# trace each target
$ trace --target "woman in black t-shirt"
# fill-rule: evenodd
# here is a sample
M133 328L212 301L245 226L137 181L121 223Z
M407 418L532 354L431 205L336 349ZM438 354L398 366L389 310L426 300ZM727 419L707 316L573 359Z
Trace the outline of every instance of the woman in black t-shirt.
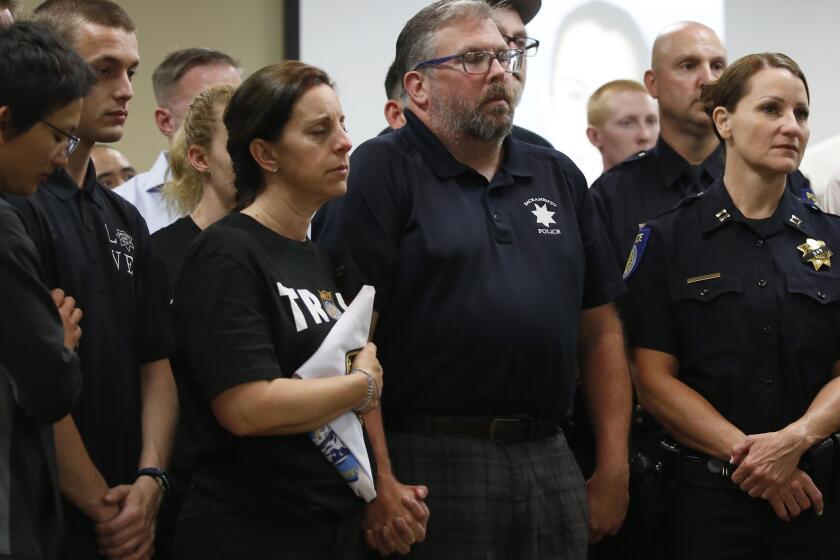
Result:
M351 410L363 413L378 405L383 375L371 343L353 360L353 375L307 380L293 378L298 368L314 353L346 307L336 285L333 264L307 237L308 220L323 203L346 192L349 147L341 106L325 72L293 60L263 68L245 81L234 95L223 118L229 134L228 147L235 172L238 210L202 232L188 251L176 289L175 307L176 353L182 410L198 451L192 486L177 526L174 551L176 558L260 558L353 559L362 555L360 516L363 504L306 434Z

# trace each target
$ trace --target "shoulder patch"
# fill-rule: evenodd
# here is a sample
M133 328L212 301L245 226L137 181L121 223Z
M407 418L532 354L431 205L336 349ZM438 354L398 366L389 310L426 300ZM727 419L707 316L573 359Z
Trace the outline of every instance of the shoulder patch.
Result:
M640 229L636 236L623 272L623 280L628 280L636 270L640 262L647 244L651 231L649 227L640 227Z
M801 201L812 211L817 213L821 213L822 211L818 204L816 195L813 191L810 186L807 185L802 187Z

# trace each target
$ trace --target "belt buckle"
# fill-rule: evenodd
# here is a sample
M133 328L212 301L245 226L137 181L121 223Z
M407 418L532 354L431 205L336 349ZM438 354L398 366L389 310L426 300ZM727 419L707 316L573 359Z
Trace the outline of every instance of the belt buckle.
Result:
M506 440L497 437L497 431L500 427L509 426L516 424L521 422L521 420L513 418L492 418L489 431L489 437L492 441L499 442L503 442Z

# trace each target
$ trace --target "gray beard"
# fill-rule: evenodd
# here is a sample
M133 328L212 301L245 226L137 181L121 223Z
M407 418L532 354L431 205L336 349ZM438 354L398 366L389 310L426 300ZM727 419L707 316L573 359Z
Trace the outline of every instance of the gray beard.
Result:
M494 140L499 142L512 131L514 112L512 100L513 95L508 96L509 108L501 106L496 107L489 113L480 111L478 107L488 98L503 93L508 93L501 84L495 84L486 92L484 97L474 107L470 106L469 102L458 96L447 97L436 87L432 87L430 103L438 125L444 134L451 138L457 138L465 135L483 141L489 141ZM494 117L501 114L501 118Z

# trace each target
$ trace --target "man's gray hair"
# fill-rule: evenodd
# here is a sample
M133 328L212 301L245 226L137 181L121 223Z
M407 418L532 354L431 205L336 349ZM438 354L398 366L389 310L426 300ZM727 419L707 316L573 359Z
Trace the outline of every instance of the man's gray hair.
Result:
M396 53L394 65L401 75L412 70L423 61L435 58L437 47L435 40L435 35L437 31L460 20L476 18L488 18L499 24L498 8L492 7L483 0L440 0L422 9L406 23L399 36L396 43Z

